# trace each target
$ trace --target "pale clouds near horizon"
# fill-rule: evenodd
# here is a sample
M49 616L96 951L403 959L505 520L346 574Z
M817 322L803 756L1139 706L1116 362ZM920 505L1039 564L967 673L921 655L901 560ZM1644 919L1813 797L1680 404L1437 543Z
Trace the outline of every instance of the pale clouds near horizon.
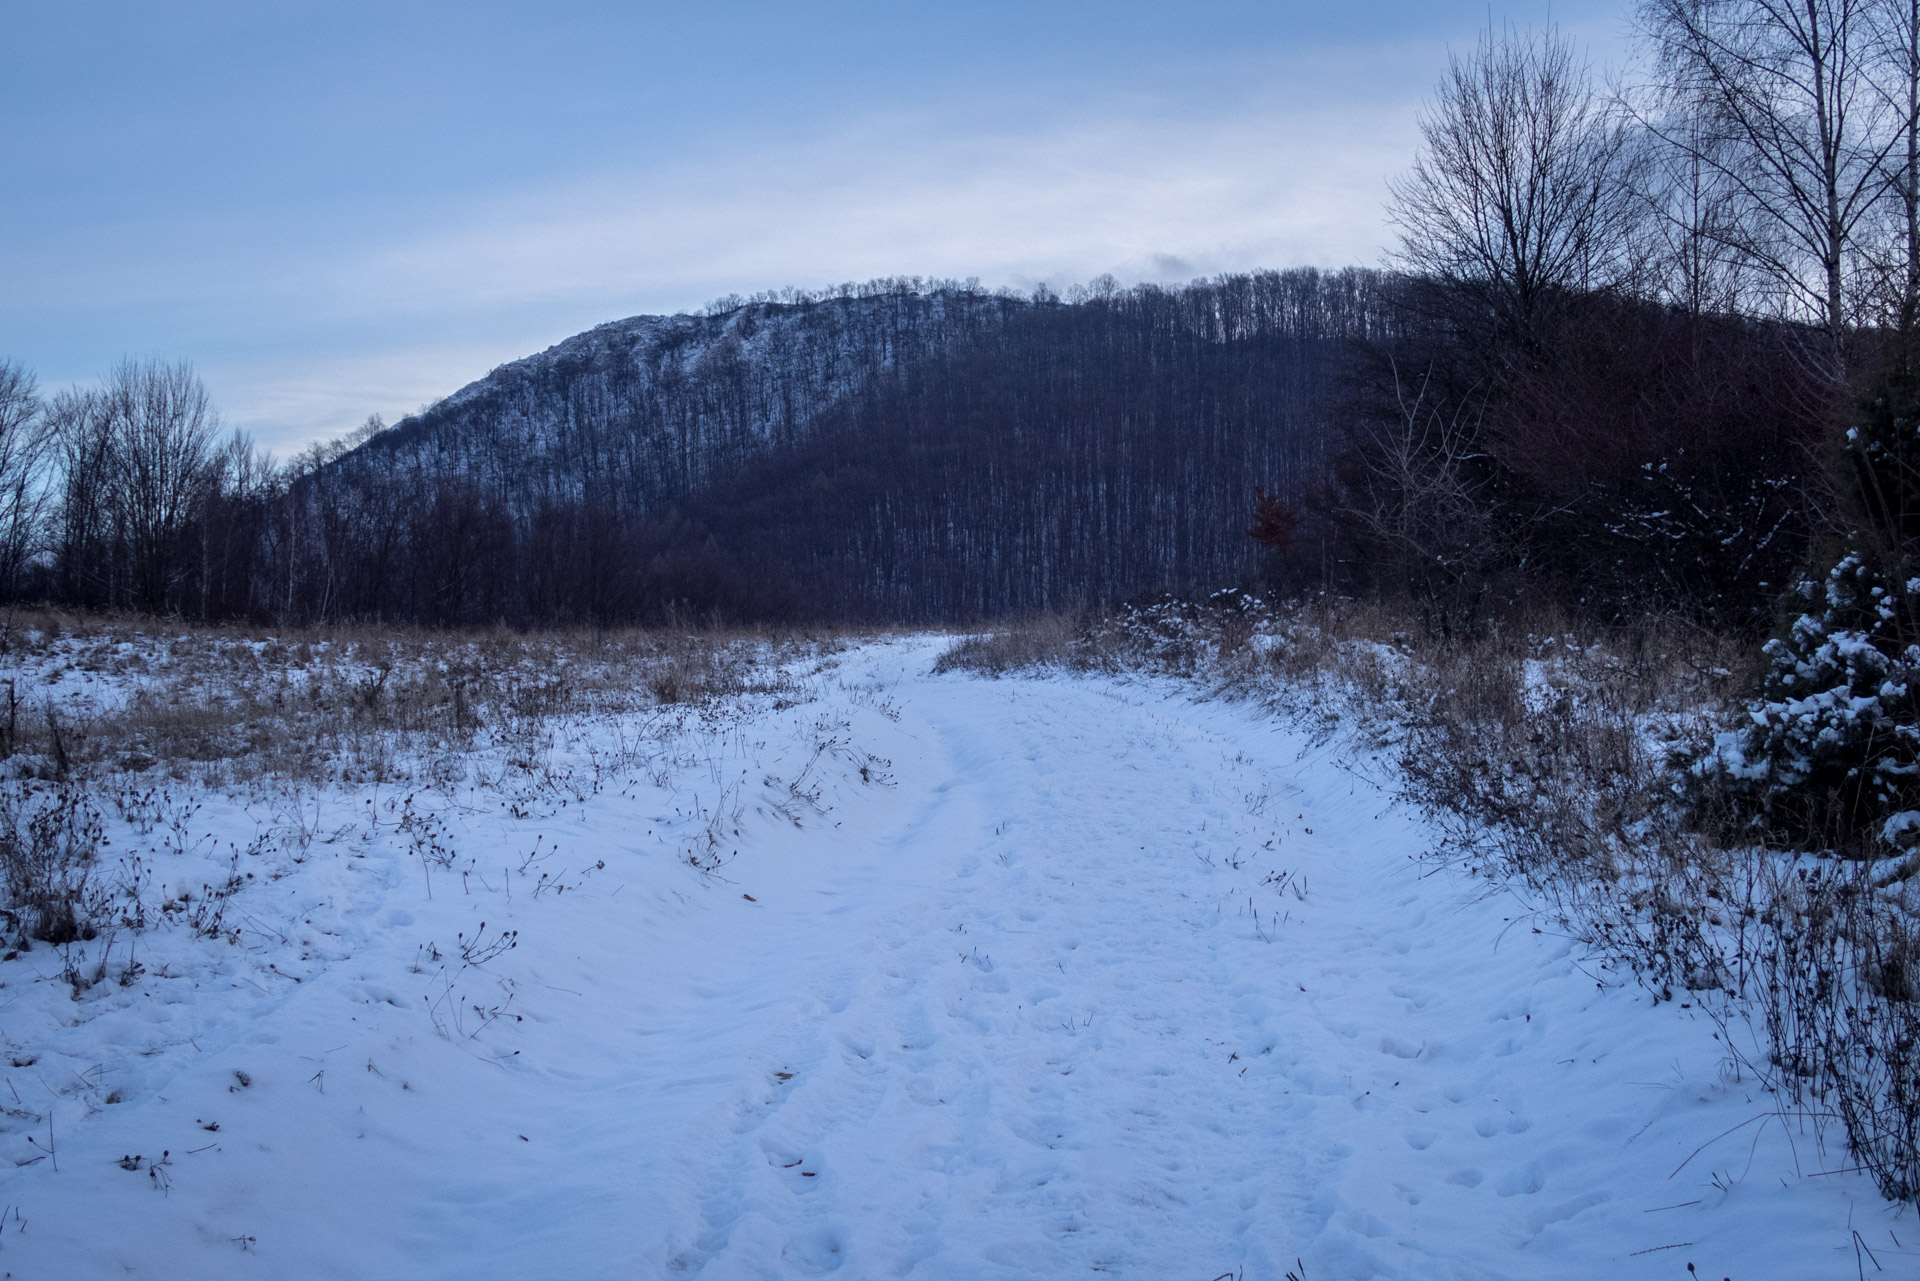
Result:
M1144 119L1068 122L1052 132L932 144L915 128L881 125L780 154L746 153L644 174L608 175L472 206L448 224L303 266L281 287L348 324L365 315L386 339L382 350L202 367L220 385L228 419L282 445L346 431L372 411L392 420L504 363L601 322L641 313L692 308L729 293L902 275L966 278L1025 290L1042 281L1060 287L1110 272L1125 282L1178 280L1255 267L1376 263L1386 241L1384 178L1411 150L1412 124L1400 111L1259 112L1195 123Z
M186 147L178 174L115 179L134 152L101 144L102 162L83 168L50 145L29 158L57 180L0 194L0 218L19 224L0 261L16 288L0 302L0 355L25 359L51 385L94 376L124 352L193 359L230 422L281 452L348 430L375 411L391 422L503 364L609 319L694 308L725 294L900 275L978 279L989 287L1063 286L1099 275L1167 282L1258 267L1377 265L1392 237L1383 212L1387 179L1413 157L1417 111L1457 32L1366 30L1334 40L1250 28L1245 47L1161 52L1142 28L1069 62L1083 27L1057 21L1041 67L998 68L991 49L920 53L906 30L888 37L944 78L924 93L898 69L883 83L794 70L763 50L758 79L705 85L648 100L602 68L585 99L553 105L571 87L558 69L496 91L491 70L472 71L481 88L448 79L409 107L333 68L294 68L341 99L302 111L296 86L275 89L270 66L226 100L174 102ZM167 138L167 112L132 101L117 110L74 99L75 139L110 137L145 110L155 137ZM472 123L443 118L457 95L474 106ZM505 35L482 32L474 49L497 52ZM243 115L257 99L264 118L250 126ZM1462 9L1461 31L1486 19Z

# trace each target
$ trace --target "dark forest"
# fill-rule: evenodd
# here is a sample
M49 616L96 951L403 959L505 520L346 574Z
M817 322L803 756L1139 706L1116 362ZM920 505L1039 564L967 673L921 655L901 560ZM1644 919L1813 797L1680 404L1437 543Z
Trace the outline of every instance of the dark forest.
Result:
M416 416L273 467L242 441L218 442L199 382L183 367L124 365L96 391L58 396L45 409L51 489L40 505L18 491L7 584L14 595L217 619L374 620L431 625L614 625L686 615L740 622L947 622L1095 606L1159 592L1363 590L1411 594L1440 619L1539 591L1602 617L1659 604L1744 629L1765 623L1770 596L1804 553L1821 501L1803 481L1829 405L1794 327L1597 292L1564 295L1515 361L1462 328L1444 289L1420 277L1358 269L1251 273L1174 288L1095 286L1023 298L952 283L895 280L609 324L504 368ZM1258 492L1285 511L1290 538L1248 538Z

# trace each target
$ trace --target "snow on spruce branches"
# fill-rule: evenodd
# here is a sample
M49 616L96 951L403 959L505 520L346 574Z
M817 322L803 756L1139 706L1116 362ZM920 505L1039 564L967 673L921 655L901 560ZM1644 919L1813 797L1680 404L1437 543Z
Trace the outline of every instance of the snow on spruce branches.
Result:
M1846 523L1845 540L1823 581L1803 580L1789 599L1801 612L1764 650L1769 665L1745 723L1722 735L1695 768L1695 779L1718 788L1753 821L1775 828L1797 843L1866 851L1876 843L1908 846L1920 838L1920 436L1920 361L1910 354L1892 363L1860 406L1858 422L1845 433L1838 473Z
M1905 643L1901 616L1912 608L1908 598L1920 581L1891 587L1858 551L1850 551L1828 572L1824 585L1806 580L1798 589L1809 608L1764 648L1770 663L1759 697L1748 707L1749 724L1718 736L1700 772L1721 782L1742 807L1802 829L1831 825L1835 835L1864 834L1875 828L1889 841L1909 831L1920 833L1920 702L1916 701L1916 675L1920 673L1920 646Z

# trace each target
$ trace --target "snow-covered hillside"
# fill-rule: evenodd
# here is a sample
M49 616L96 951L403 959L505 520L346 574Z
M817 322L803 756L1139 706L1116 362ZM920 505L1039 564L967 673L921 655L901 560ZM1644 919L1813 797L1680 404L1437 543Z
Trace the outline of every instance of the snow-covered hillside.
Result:
M364 619L446 626L660 625L672 612L739 621L853 621L936 624L1046 612L1148 593L1209 590L1251 574L1256 556L1237 519L1256 485L1287 493L1318 482L1352 419L1344 404L1362 373L1361 344L1395 338L1379 272L1297 270L1123 291L1081 291L1068 301L985 293L973 285L900 279L689 315L637 317L601 326L494 372L343 454L310 454L285 497L257 513L272 535L243 530L245 568L218 561L238 599L228 616Z
M930 673L940 639L872 642L793 671L794 696L717 699L698 716L601 725L605 754L556 748L553 770L629 761L605 786L502 789L482 763L464 778L306 793L296 806L268 790L114 819L116 849L148 859L171 925L111 941L103 981L76 991L46 945L0 963L0 1075L5 1077L0 1271L19 1278L925 1277L1358 1278L1832 1278L1912 1272L1920 1227L1726 1065L1710 1020L1597 967L1502 889L1422 859L1432 835L1389 800L1379 770L1249 706L1197 701L1174 682L1063 676L997 680ZM225 912L211 932L180 927L193 912Z
M523 515L545 502L578 502L589 495L639 508L685 496L762 452L806 438L821 411L902 363L917 360L998 323L1025 302L978 292L904 288L792 303L758 303L708 314L645 315L601 325L523 359L500 367L384 433L336 465L350 477L412 471L473 481Z

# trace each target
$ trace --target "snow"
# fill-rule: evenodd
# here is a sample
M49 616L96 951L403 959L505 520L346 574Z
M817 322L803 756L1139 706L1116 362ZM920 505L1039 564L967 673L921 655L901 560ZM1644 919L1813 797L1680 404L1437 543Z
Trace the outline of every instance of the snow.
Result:
M170 894L252 872L227 905L240 945L159 927L131 941L144 972L73 994L45 945L0 965L1 1268L14 1277L1039 1277L1450 1278L1776 1277L1825 1278L1912 1270L1920 1229L1848 1165L1729 1065L1713 1022L1685 998L1660 1003L1573 946L1511 892L1424 858L1432 833L1392 800L1384 765L1248 704L1198 699L1179 682L1062 675L996 680L929 673L940 639L869 642L811 676L812 700L719 707L644 770L594 794L501 795L481 785L220 798L142 839L116 819L116 844L141 850Z
M530 510L542 497L579 499L590 475L621 478L629 501L667 502L714 469L814 433L819 413L916 353L923 355L1002 322L1008 309L1028 304L982 293L932 288L786 302L759 301L713 314L642 315L597 326L528 357L502 365L399 423L334 464L343 473L388 472L401 463L486 480Z

